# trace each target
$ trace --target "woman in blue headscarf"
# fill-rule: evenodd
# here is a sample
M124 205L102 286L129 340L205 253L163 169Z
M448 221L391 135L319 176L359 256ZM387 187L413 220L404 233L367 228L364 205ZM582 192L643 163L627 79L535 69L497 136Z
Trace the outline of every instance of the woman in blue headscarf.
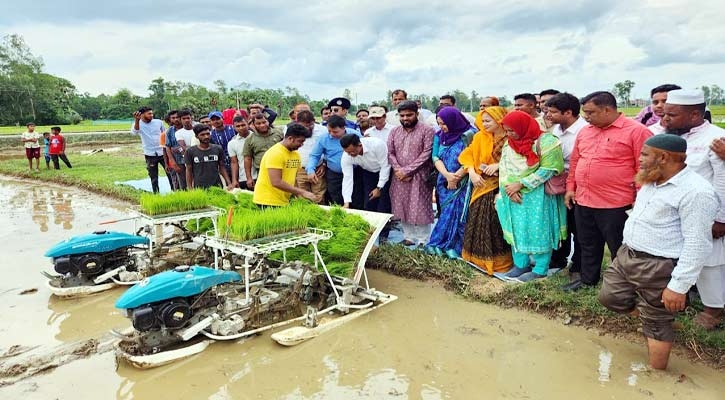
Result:
M470 193L470 188L467 172L458 161L459 156L463 150L470 142L472 137L476 130L456 107L445 107L438 112L437 121L440 129L434 138L432 156L435 167L439 173L436 184L436 194L440 208L439 218L434 227L426 249L429 253L448 256L450 258L459 258L461 253Z

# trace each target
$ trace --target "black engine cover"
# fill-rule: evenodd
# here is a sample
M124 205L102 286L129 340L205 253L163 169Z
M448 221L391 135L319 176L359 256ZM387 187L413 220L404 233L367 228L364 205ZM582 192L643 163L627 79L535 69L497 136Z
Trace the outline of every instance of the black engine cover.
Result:
M192 311L186 300L182 298L177 298L163 302L144 306L132 310L130 315L134 328L139 331L144 332L154 330L158 330L164 327L168 329L178 329L184 326L188 322L192 315Z
M84 274L89 275L97 275L103 272L104 263L104 259L103 255L99 254L92 253L90 254L82 255L75 260L75 263L80 271Z
M76 274L78 271L77 267L71 262L70 256L60 256L62 257L57 257L53 259L54 264L54 268L57 273L65 275L69 273Z
M172 329L180 328L185 325L187 321L191 318L192 313L190 308L186 301L178 299L162 305L159 309L159 313L160 319L165 327Z
M138 308L133 310L131 315L132 323L133 327L137 330L142 332L160 328L156 315L155 310L150 306Z

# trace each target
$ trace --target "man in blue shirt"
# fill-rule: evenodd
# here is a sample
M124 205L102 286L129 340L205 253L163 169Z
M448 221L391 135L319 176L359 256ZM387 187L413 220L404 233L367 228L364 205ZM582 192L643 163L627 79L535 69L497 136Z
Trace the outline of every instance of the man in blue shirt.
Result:
M131 127L131 133L140 136L142 143L143 152L145 157L148 174L150 178L153 192L159 193L158 174L158 165L160 164L165 171L164 154L164 149L160 144L161 133L165 131L161 119L154 119L153 109L145 106L138 109L133 115L134 121Z
M347 113L351 106L351 102L347 99L343 97L338 97L333 99L327 104L331 111L331 115L337 115L343 118L345 122L345 127L356 130L359 132L360 130L359 126L354 122L347 119Z
M326 194L330 204L343 205L342 186L343 176L341 164L341 159L344 152L340 144L340 138L349 133L360 136L359 132L346 127L344 118L337 115L332 115L328 120L327 128L329 134L320 138L311 152L306 167L309 181L314 184L318 184L319 178L315 172L318 165L323 156L326 162L327 170L326 172L327 188Z
M218 111L213 111L208 114L212 127L210 131L211 135L211 143L216 144L222 147L225 155L224 160L224 165L228 175L231 176L231 164L228 149L229 142L236 136L236 132L233 127L234 126L224 124L222 113Z

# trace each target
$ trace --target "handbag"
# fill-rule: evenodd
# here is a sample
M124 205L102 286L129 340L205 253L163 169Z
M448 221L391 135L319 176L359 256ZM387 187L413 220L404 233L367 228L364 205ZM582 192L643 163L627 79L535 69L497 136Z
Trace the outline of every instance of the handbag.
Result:
M428 187L435 188L437 183L439 173L437 169L434 167L425 178L425 182Z
M545 182L544 187L545 193L549 195L561 195L566 193L566 183L568 176L568 172L565 171L557 175L552 176L550 179ZM539 158L541 155L541 151L540 140L536 140L536 147Z

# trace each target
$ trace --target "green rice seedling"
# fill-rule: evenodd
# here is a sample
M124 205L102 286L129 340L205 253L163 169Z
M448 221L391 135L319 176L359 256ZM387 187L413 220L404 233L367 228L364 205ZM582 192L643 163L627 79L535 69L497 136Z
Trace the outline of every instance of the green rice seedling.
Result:
M192 190L190 191L179 191L166 194L165 195L146 193L141 194L140 199L141 211L149 215L158 215L202 209L208 207L208 200L207 195L204 190Z

